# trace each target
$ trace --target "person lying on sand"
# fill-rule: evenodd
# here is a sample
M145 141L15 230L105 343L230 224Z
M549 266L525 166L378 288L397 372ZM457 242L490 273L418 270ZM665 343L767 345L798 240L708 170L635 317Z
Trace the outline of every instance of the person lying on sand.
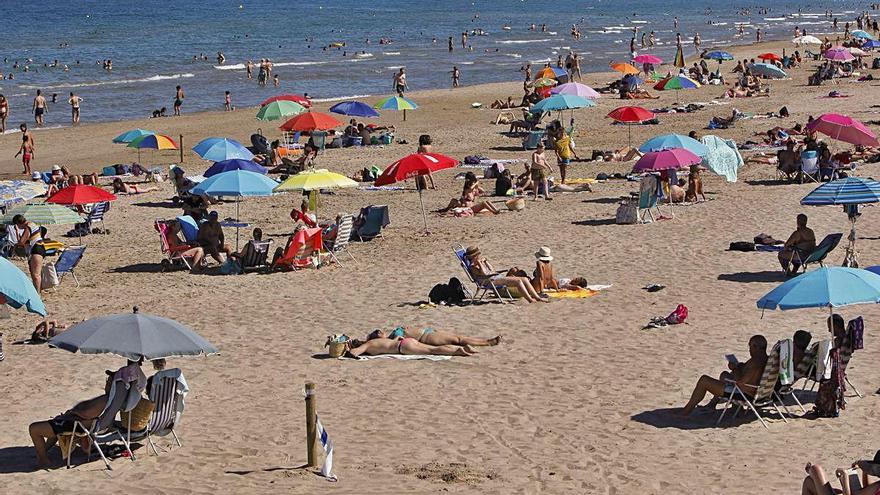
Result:
M532 285L530 279L524 276L515 276L508 274L511 272L516 272L520 269L514 268L505 275L501 272L496 271L482 255L480 249L475 246L469 246L465 252L465 257L468 261L470 274L478 283L483 283L490 282L494 285L498 285L516 289L523 299L530 303L541 301L545 302L549 302L546 298L537 292Z
M509 95L506 101L500 99L496 99L490 106L490 108L495 109L507 109L516 108L517 105L513 102L513 98Z
M81 422L91 422L98 418L107 404L109 392L113 377L112 375L107 377L104 394L78 403L73 407L65 412L49 420L36 422L29 425L29 433L35 448L38 463L41 468L48 468L50 464L47 450L56 444L58 435L72 432L74 428L74 423L77 419Z
M31 336L31 341L35 343L43 342L47 341L59 333L63 332L67 327L66 325L60 324L55 320L46 320L37 324Z
M733 385L725 380L735 381L746 396L753 396L756 387L760 381L767 361L767 342L765 337L761 335L753 335L749 341L749 349L750 359L744 363L728 362L729 371L722 372L718 379L705 375L701 376L697 383L690 399L684 408L678 413L683 416L689 416L704 398L706 394L710 393L714 396L708 405L714 408L720 398L728 396L734 391Z
M411 327L399 326L388 332L380 329L376 329L367 336L367 340L378 338L398 339L407 338L412 338L421 343L433 346L454 345L461 346L465 345L472 346L494 346L501 343L502 337L499 335L489 339L483 338L461 336L450 332L428 328L420 330Z
M468 345L447 345L435 346L422 343L411 337L406 337L399 339L376 337L364 342L355 339L347 342L347 354L356 358L364 354L373 356L378 355L390 354L413 355L439 355L468 357L477 353Z
M803 481L802 488L802 495L834 495L842 493L853 495L875 495L880 489L880 481L869 482L868 475L876 476L878 472L877 466L880 465L880 452L879 450L872 461L864 460L855 461L851 467L861 469L865 486L858 488L851 485L851 481L845 469L838 468L835 472L843 488L843 491L833 488L822 467L816 464L806 463L805 470L807 475Z
M114 193L123 193L131 195L132 194L138 194L156 191L160 189L157 187L148 187L144 188L134 184L128 184L122 181L122 179L118 177L114 179L112 184Z

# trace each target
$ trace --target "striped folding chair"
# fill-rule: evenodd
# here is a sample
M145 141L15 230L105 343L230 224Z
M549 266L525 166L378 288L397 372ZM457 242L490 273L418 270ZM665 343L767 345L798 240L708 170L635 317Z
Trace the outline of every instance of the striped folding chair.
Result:
M178 380L170 376L166 376L151 385L150 398L155 402L155 408L146 432L146 436L151 447L156 455L158 455L157 448L151 436L164 436L171 433L178 447L182 445L174 429L179 420L178 409L178 400L182 400L177 391Z
M87 229L91 229L92 225L97 222L101 223L100 233L106 233L106 229L104 223L104 215L110 208L110 204L109 200L104 202L96 203L89 212L85 222Z
M743 384L748 389L753 390L752 398L746 394L738 383L732 380L725 380L730 391L724 406L716 424L720 425L728 409L732 405L738 406L733 415L734 417L744 408L750 409L766 429L770 429L758 410L772 406L783 420L787 422L785 415L779 407L781 405L789 416L792 415L776 391L775 387L779 377L780 359L778 342L773 348L770 353L758 386Z
M344 215L341 218L337 227L337 234L335 239L332 243L326 242L323 247L328 251L333 261L342 265L336 254L346 253L355 263L360 264L348 250L348 247L352 234L354 218L350 215Z
M249 241L250 248L245 247L245 255L241 260L242 271L252 268L259 268L267 266L267 260L270 249L273 243L273 239L262 241Z

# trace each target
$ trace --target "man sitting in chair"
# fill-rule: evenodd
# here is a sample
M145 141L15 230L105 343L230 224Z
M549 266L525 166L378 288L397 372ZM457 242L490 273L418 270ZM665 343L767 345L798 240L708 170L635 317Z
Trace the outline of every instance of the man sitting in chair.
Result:
M255 256L255 242L261 242L263 233L261 228L254 228L252 235L253 239L249 241L245 244L240 252L231 253L230 256L240 261L249 259Z
M807 227L808 216L800 213L797 217L797 228L790 236L783 246L783 250L779 252L778 257L783 270L786 275L790 275L797 272L800 267L799 261L807 258L816 248L816 239L814 231Z
M219 263L223 262L220 256L221 251L228 256L232 254L232 250L228 245L224 243L224 235L218 219L220 215L215 211L211 211L208 217L208 221L202 224L199 229L198 236L199 245L203 248L206 255L209 255Z
M708 405L714 408L720 399L733 393L733 384L724 380L730 380L735 381L746 395L754 395L754 387L759 384L768 358L767 353L767 340L761 335L753 335L749 341L749 349L750 359L744 363L738 363L732 359L728 362L729 371L722 372L718 379L705 375L701 376L696 385L689 402L679 413L683 416L688 416L704 398L707 393L711 393L714 397Z

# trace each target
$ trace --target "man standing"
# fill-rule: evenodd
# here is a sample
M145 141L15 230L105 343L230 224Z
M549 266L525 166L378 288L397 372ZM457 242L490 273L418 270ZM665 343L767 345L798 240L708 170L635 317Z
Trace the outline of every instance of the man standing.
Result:
M80 120L80 105L82 98L76 95L72 92L70 92L70 97L67 102L71 105L72 117L72 124L77 125Z
M36 96L33 101L33 110L35 119L35 123L39 126L44 126L44 114L48 113L47 102L44 96L42 96L41 90L38 89L36 92Z
M182 105L183 100L185 96L184 92L181 86L177 84L176 89L176 94L173 106L173 114L176 116L180 116L180 109Z
M405 70L402 66L396 74L395 73L393 80L393 86L398 95L402 97L404 93L408 88L406 79Z
M453 66L453 70L451 71L452 79L452 87L457 89L460 85L460 71L457 66Z
M452 36L449 36L448 41L448 50L449 52L453 52L454 49L453 40Z

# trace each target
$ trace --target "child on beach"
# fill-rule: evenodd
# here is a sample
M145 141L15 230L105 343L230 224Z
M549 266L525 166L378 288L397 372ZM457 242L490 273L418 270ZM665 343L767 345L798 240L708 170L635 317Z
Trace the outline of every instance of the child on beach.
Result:
M23 174L30 175L32 171L30 165L31 160L34 154L32 145L29 138L29 135L23 134L22 137L22 142L18 151L15 155L15 157L22 155Z
M233 110L231 92L229 91L225 91L225 111L229 111Z

